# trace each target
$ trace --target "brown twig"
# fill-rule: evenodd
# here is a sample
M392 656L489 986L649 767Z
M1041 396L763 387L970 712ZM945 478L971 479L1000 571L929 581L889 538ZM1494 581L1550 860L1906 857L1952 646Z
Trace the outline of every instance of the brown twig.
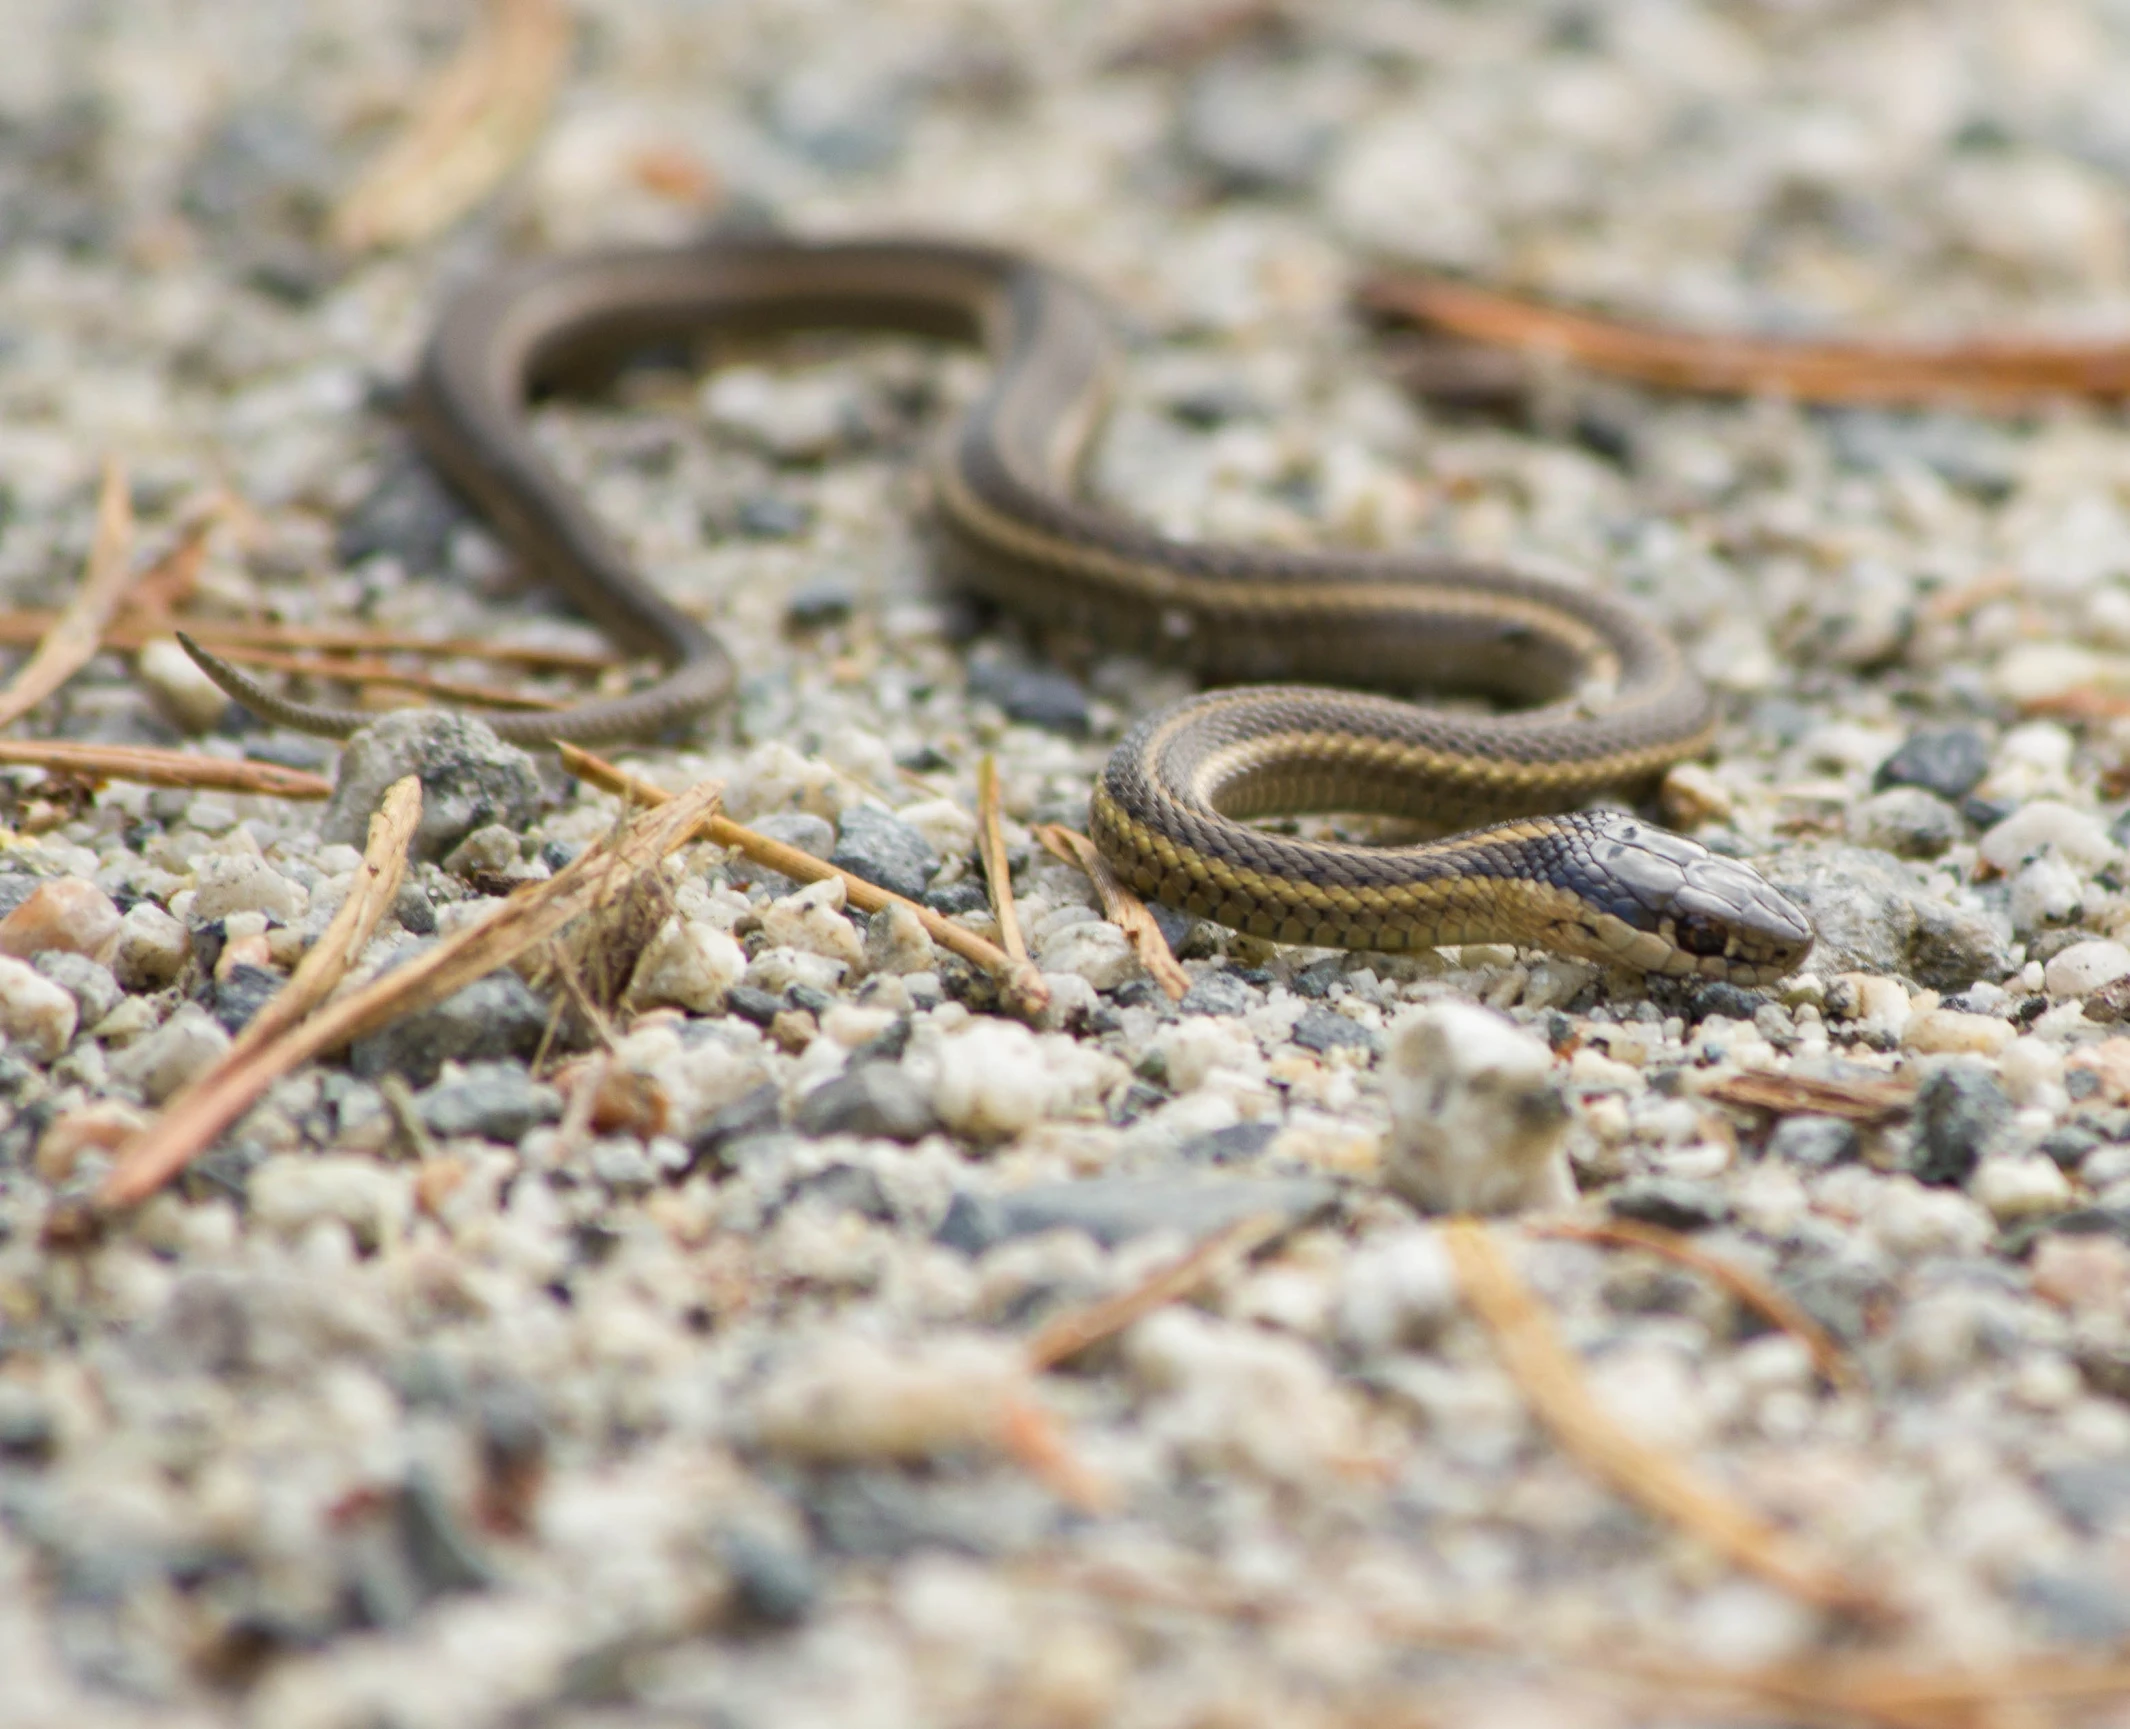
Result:
M1835 1116L1866 1126L1882 1126L1908 1113L1913 1107L1917 1086L1912 1080L1855 1081L1746 1071L1724 1077L1708 1086L1702 1095L1725 1104L1768 1111L1780 1115L1800 1113Z
M1534 1226L1535 1234L1614 1246L1644 1249L1699 1272L1720 1284L1774 1326L1793 1335L1808 1349L1816 1368L1829 1384L1847 1392L1863 1392L1867 1388L1859 1369L1838 1341L1783 1291L1740 1264L1708 1252L1681 1233L1628 1219L1603 1223L1567 1222Z
M1418 271L1380 273L1362 284L1357 297L1368 311L1400 317L1467 340L1521 349L1662 388L1717 394L1783 393L1803 401L1838 403L1901 403L1951 401L2015 408L2057 395L2117 397L2130 393L2130 344L2023 342L1987 339L1929 345L1858 342L1817 343L1691 332L1611 319Z
M987 752L979 761L977 772L978 849L984 867L992 909L999 929L1001 947L1017 963L1025 966L1029 959L1015 907L1001 823L1000 792L994 756Z
M489 916L319 1011L271 1041L236 1054L199 1087L188 1091L183 1111L167 1110L120 1159L102 1191L107 1205L127 1205L152 1193L198 1155L278 1077L312 1058L432 1006L521 956L598 903L610 858L629 872L650 868L690 839L717 804L721 786L707 781L635 820L615 843L601 842L555 876L505 899Z
M1033 831L1036 839L1056 857L1082 870L1093 884L1108 920L1125 932L1142 966L1172 1001L1180 1001L1191 985L1146 904L1120 880L1090 838L1060 824L1042 824Z
M894 904L912 912L935 942L980 967L997 979L1007 1000L1017 1011L1033 1017L1051 1000L1040 973L1026 961L1016 961L1001 949L936 912L719 815L702 824L698 837L737 851L764 866L801 883L841 878L850 904L870 913ZM647 805L658 805L672 795L578 747L563 742L558 747L564 768L578 778L613 795Z
M1815 1606L1883 1624L1895 1618L1889 1602L1807 1553L1790 1537L1701 1479L1684 1462L1626 1433L1597 1405L1575 1359L1557 1335L1545 1311L1506 1261L1485 1224L1454 1219L1444 1226L1443 1236L1466 1301L1491 1335L1506 1368L1534 1409L1562 1446L1602 1478L1650 1512L1705 1541L1737 1565Z
M1116 1503L1116 1492L1109 1483L1090 1469L1072 1450L1059 1420L1030 1398L1012 1396L1003 1401L997 1437L1001 1449L1076 1511L1095 1516L1110 1511Z
M139 784L224 791L296 799L321 799L330 797L334 783L319 776L263 762L225 759L153 748L95 745L61 741L0 740L0 763L40 768L90 781L115 780Z
M184 621L188 634L220 651L237 646L308 649L332 653L386 653L484 660L493 663L596 674L624 664L619 656L606 652L527 646L470 638L428 638L395 631L295 625L275 622L196 617ZM104 638L107 647L131 651L170 633L170 620L161 616L143 616L130 602L110 623ZM59 614L44 610L0 611L0 647L34 643L50 630Z
M1095 1345L1116 1336L1147 1315L1195 1292L1226 1268L1249 1256L1287 1228L1289 1222L1278 1214L1266 1213L1247 1216L1219 1229L1179 1259L1127 1291L1046 1322L1024 1349L1030 1368L1039 1373L1057 1367Z
M348 251L414 244L447 228L491 191L536 138L560 80L570 40L570 21L561 0L488 0L483 18L460 51L421 95L404 131L348 193L333 216L329 230L335 243Z
M92 545L82 583L30 656L0 692L0 729L6 728L54 693L98 652L105 627L133 579L131 565L134 525L124 467L114 458L106 458L103 469Z

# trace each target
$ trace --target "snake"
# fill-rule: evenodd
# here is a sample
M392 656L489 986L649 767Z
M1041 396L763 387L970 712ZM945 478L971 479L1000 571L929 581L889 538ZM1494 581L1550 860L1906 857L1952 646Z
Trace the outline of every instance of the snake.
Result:
M814 328L896 332L982 346L992 362L987 386L941 443L931 480L940 543L950 580L1049 629L1182 665L1210 688L1131 727L1092 790L1089 831L1119 880L1145 898L1274 942L1397 953L1476 943L1515 943L1646 974L1760 985L1795 969L1814 942L1808 918L1748 865L1592 798L1647 795L1670 766L1712 748L1716 709L1676 642L1629 604L1564 579L1434 553L1231 545L1174 537L1090 500L1078 482L1121 362L1115 318L1104 299L1072 275L1013 249L913 237L830 241L735 233L688 245L604 250L501 266L448 299L407 394L408 417L427 455L487 518L530 573L560 591L622 647L659 656L668 670L645 688L555 712L483 714L500 738L530 745L655 736L685 728L732 691L735 664L714 633L655 591L542 450L527 419L533 395L609 371L635 350L705 336L756 338ZM226 693L270 723L343 737L377 716L289 701L188 640L187 652ZM1381 845L1284 831L1261 820L1313 814L1404 818L1432 838ZM1491 698L1445 708L1407 700L1420 692Z

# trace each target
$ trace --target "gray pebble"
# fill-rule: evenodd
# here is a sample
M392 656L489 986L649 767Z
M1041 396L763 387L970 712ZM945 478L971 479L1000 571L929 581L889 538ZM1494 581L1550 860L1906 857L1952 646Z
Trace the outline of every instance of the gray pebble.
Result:
M1914 1125L1915 1143L1908 1168L1922 1182L1946 1185L1965 1183L1989 1145L2009 1123L2012 1105L1992 1074L1978 1063L1954 1062L1932 1071L1917 1094Z
M1278 1212L1298 1224L1333 1205L1339 1193L1333 1184L1317 1179L1118 1178L1036 1185L1001 1195L956 1194L934 1240L973 1256L1010 1239L1062 1228L1081 1229L1107 1248L1155 1230L1176 1230L1194 1239L1258 1212Z
M1363 1049L1373 1054L1380 1053L1384 1041L1379 1033L1334 1010L1312 1006L1299 1017L1290 1035L1295 1044L1322 1053L1342 1047Z
M1608 1209L1614 1217L1654 1225L1678 1232L1695 1232L1721 1222L1730 1212L1729 1202L1718 1184L1676 1178L1648 1177L1625 1182L1607 1197Z
M1958 727L1917 731L1880 764L1874 775L1874 787L1880 791L1901 786L1921 789L1957 805L1983 777L1988 767L1989 747L1980 734L1971 728Z
M287 981L284 975L271 969L240 963L231 967L227 975L214 981L212 992L212 1014L225 1030L233 1035L241 1031L259 1011L276 995Z
M444 1061L531 1055L547 1026L549 1010L517 973L506 968L468 986L436 1006L399 1020L378 1033L357 1041L350 1049L349 1066L357 1076L368 1079L396 1073L418 1088L433 1084Z
M922 896L939 862L937 853L920 832L887 813L866 805L855 805L843 811L834 849L829 856L830 864L913 901Z
M1808 1169L1825 1169L1860 1157L1862 1139L1854 1125L1840 1118L1816 1115L1787 1116L1776 1125L1767 1142L1768 1156Z
M433 1086L417 1098L421 1120L431 1133L446 1139L467 1136L513 1145L535 1126L558 1119L563 1103L559 1090L533 1080L525 1070L511 1063L486 1062L470 1065L459 1078Z
M809 1556L798 1549L750 1531L735 1530L724 1533L717 1546L732 1587L736 1607L745 1620L771 1627L792 1627L808 1619L820 1596L819 1576Z
M1228 970L1206 972L1193 982L1177 1006L1181 1014L1242 1015L1258 1004L1259 994Z
M115 1008L125 995L124 990L109 968L85 956L62 950L39 951L31 961L37 971L66 990L75 998L79 1009L78 1026L91 1029Z
M883 1138L906 1143L915 1142L940 1127L927 1092L897 1066L887 1062L869 1062L846 1071L808 1093L799 1103L793 1117L794 1127L810 1136L845 1134Z
M1075 736L1085 736L1091 724L1088 695L1076 679L1054 669L1014 667L998 663L983 663L969 669L970 695L993 701L1010 720Z
M1862 801L1851 813L1848 826L1851 837L1862 846L1882 850L1904 858L1934 858L1943 854L1961 835L1963 826L1959 811L1936 794L1917 786L1896 786Z
M847 619L855 607L856 596L849 582L841 578L823 577L807 581L794 589L787 600L784 614L786 626L796 630L812 630Z
M1320 117L1305 112L1296 104L1291 80L1280 77L1277 67L1248 56L1219 59L1191 84L1180 117L1179 144L1186 158L1211 175L1221 188L1241 192L1292 192L1304 188L1322 161L1331 140L1331 130Z
M1803 908L1818 934L1810 964L1823 975L1854 971L1905 976L1939 990L1965 987L1978 979L1998 979L2008 970L2007 935L1984 913L1955 907L1925 895L1899 860L1884 852L1838 843L1793 849L1768 863L1762 872L1773 887Z
M420 776L424 806L411 852L416 859L437 860L475 829L492 823L523 832L541 809L542 794L535 766L526 752L501 742L485 725L467 717L437 710L405 710L387 715L351 736L342 752L334 791L319 822L324 842L363 846L370 820L391 784L410 773Z
M804 811L768 812L754 819L750 826L760 833L816 858L826 859L835 846L836 829L825 819Z

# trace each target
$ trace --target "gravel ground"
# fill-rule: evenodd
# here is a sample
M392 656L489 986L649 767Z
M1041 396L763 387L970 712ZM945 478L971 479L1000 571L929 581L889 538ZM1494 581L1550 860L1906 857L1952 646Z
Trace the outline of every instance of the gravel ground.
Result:
M70 820L16 777L0 912L0 1722L118 1725L1121 1725L1653 1723L1662 1707L1558 1670L1417 1638L1457 1626L1521 1652L1636 1648L1737 1667L1814 1655L1854 1636L1626 1503L1562 1454L1462 1302L1444 1234L1410 1203L1553 1204L1678 1230L1783 1288L1855 1357L1865 1384L1842 1393L1716 1286L1648 1254L1501 1230L1605 1409L1905 1608L1904 1659L1950 1669L2045 1649L2095 1657L2130 1636L2129 814L2130 442L2114 414L2067 406L2019 420L1686 401L1565 379L1509 419L1431 412L1398 395L1344 301L1361 263L1402 257L1676 321L1789 332L2130 329L2130 17L2107 5L1391 2L1175 12L1058 0L587 1L555 120L507 191L441 243L351 266L320 227L463 21L417 4L11 0L0 84L0 599L46 607L78 578L102 456L123 455L150 551L216 486L252 513L211 543L199 607L589 649L600 640L514 573L411 456L391 404L442 293L506 253L691 234L715 213L824 231L944 230L1035 247L1115 297L1135 348L1092 486L1175 534L1501 555L1628 593L1685 640L1727 714L1714 762L1673 777L1666 812L1804 901L1822 931L1809 971L1767 991L1662 992L1544 957L1478 948L1419 962L1281 950L1178 926L1191 994L1172 1007L1025 825L1083 819L1090 780L1122 729L1187 686L1144 663L1044 652L931 583L919 460L981 368L915 343L803 343L702 374L645 365L599 401L542 408L542 436L650 571L735 648L744 689L695 746L632 759L665 786L723 776L733 815L989 930L972 853L976 760L997 754L1021 918L1056 994L1048 1025L1020 1026L912 927L697 848L615 1033L624 1086L587 1121L537 1050L549 1004L511 974L280 1084L184 1182L90 1246L52 1247L45 1221L101 1177L117 1138L220 1052L348 891L367 795L411 751L457 771L373 959L461 926L497 887L550 872L611 828L614 806L474 734L395 720L345 758L333 807L112 787ZM153 656L99 660L31 723L63 738L165 743L333 770L328 746L251 727ZM1135 1285L1209 1233L1270 1211L1283 1238L1061 1372L1025 1367L1043 1323ZM1913 1114L1878 1126L1723 1108L1709 1090L1743 1073L1921 1083ZM1500 1098L1568 1105L1503 1127Z

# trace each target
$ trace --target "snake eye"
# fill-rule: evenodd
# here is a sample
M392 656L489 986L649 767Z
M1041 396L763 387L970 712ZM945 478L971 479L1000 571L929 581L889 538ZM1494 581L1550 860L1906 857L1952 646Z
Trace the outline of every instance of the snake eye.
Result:
M1680 948L1696 956L1722 956L1727 952L1730 940L1728 931L1722 924L1703 915L1690 913L1676 920L1674 939Z

